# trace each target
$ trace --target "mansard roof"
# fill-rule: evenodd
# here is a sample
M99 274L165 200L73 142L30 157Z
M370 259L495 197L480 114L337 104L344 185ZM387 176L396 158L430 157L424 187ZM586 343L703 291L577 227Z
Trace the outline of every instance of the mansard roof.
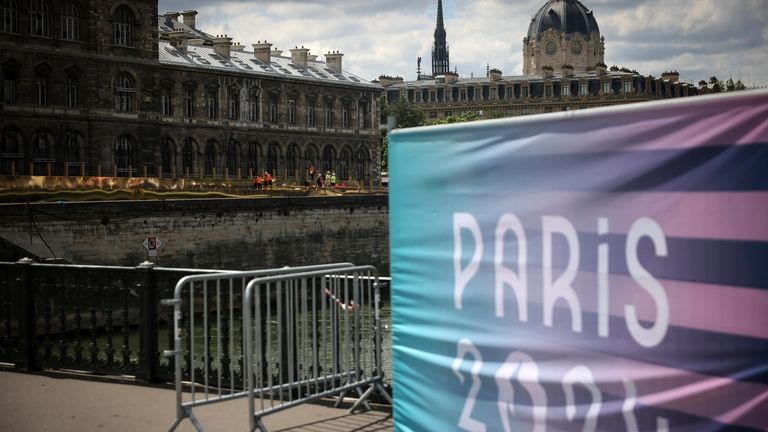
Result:
M217 54L212 46L201 46L189 45L186 54L171 46L169 42L161 41L159 45L160 61L162 65L181 66L207 70L214 70L224 72L233 72L264 77L278 77L338 84L361 86L372 88L381 88L378 85L345 71L338 73L328 68L327 63L316 61L309 61L306 68L295 65L289 57L277 56L272 55L270 64L259 61L252 52L240 51L232 51L229 59Z
M291 57L271 55L271 63L267 64L257 59L252 51L231 50L230 58L226 58L216 53L212 44L215 37L197 29L193 29L177 21L168 21L161 15L158 20L158 27L161 37L173 31L183 30L189 36L203 41L202 45L188 44L187 52L183 52L172 46L169 41L161 39L159 43L159 62L164 65L186 67L209 71L230 72L266 78L271 77L310 81L321 83L361 87L381 90L381 86L346 71L339 73L329 68L325 62L317 61L308 61L306 69L293 63Z
M581 72L568 76L564 76L561 74L555 74L550 78L546 78L542 75L524 75L504 76L499 80L492 80L488 77L468 78L463 78L451 83L447 83L442 79L430 79L424 80L406 81L395 83L387 87L388 90L411 89L425 89L437 87L460 87L464 86L469 87L481 85L505 85L523 83L540 83L546 80L553 81L559 81L564 79L568 79L573 81L586 80L597 80L607 78L622 78L626 77L639 78L646 78L638 73L619 71L614 71L608 70L605 74L601 74L595 71ZM680 85L689 85L681 82Z

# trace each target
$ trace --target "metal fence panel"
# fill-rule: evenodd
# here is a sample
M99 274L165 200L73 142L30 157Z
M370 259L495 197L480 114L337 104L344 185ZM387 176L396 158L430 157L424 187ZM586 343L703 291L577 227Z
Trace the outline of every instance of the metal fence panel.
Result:
M248 395L244 383L244 371L249 361L243 350L245 289L248 283L257 278L313 271L319 271L325 274L336 269L354 266L349 263L301 267L188 276L179 280L175 287L173 299L162 301L165 306L173 306L174 348L164 354L174 357L177 417L170 430L174 430L182 420L188 418L197 430L204 430L192 411L196 407L240 398ZM186 383L188 390L185 397L183 387ZM283 346L282 342L275 352L279 353ZM283 369L283 376L287 377L288 371ZM295 355L293 351L283 355Z
M248 398L251 430L267 431L261 419L266 415L323 397L338 396L337 406L348 391L356 391L359 397L350 412L362 404L369 408L366 400L376 389L392 403L382 384L380 302L377 272L373 266L339 268L332 271L311 271L295 274L255 278L247 285L243 313Z

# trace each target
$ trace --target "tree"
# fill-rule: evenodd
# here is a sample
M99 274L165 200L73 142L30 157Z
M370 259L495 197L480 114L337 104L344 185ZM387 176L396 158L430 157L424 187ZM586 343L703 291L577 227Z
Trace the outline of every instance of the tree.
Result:
M381 108L381 120L382 124L386 125L390 116L394 118L394 124L395 128L407 128L421 126L424 124L424 113L414 104L404 99L400 99L394 104L387 105L383 95L380 104ZM382 130L381 153L381 161L382 171L388 171L388 141L387 130Z
M387 118L391 116L395 118L395 129L407 128L420 126L424 124L424 113L414 104L404 99L400 99L395 103L387 106L382 112L385 123Z
M712 85L711 90L716 93L719 92L723 91L726 87L724 83L717 78L716 76L711 76L709 82Z
M451 116L438 119L428 123L428 125L443 125L448 124L468 122L477 120L478 116L473 112L467 112L457 116Z

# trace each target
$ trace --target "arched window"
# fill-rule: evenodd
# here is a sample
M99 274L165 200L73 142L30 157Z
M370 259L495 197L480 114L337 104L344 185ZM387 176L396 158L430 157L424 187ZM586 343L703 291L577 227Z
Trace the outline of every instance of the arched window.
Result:
M80 14L78 6L71 0L66 0L62 3L61 10L61 38L65 40L71 40L76 41L80 40Z
M318 156L317 151L314 146L309 145L306 149L304 153L304 158L305 168L308 169L311 167L315 167L316 171L318 168L318 160L317 162Z
M286 156L286 162L287 178L299 178L299 167L298 163L299 151L298 147L294 144L289 146Z
M115 46L132 47L133 45L133 35L134 17L130 9L125 6L121 6L115 12L113 28L113 42Z
M325 171L332 171L335 169L335 165L336 153L334 148L330 144L323 149L323 154L322 159L323 165L322 169L325 173Z
M29 34L35 36L50 37L50 20L48 4L45 0L31 0L29 6Z
M359 180L365 181L370 179L370 154L367 148L361 146L358 150L357 154L356 175L356 179Z
M352 150L348 147L344 147L340 154L339 164L337 176L338 180L350 180L350 171L352 167Z
M129 172L132 173L137 171L137 165L138 161L135 156L135 147L133 139L128 135L122 135L117 138L115 145L115 159L114 161L118 176L126 176Z
M279 156L278 145L275 143L271 143L268 148L267 157L267 165L266 169L270 174L274 176L277 174L278 164L278 154Z
M186 138L184 142L182 153L182 168L185 176L194 176L196 172L196 146L195 141L191 138Z
M10 174L15 170L16 173L22 173L25 167L22 166L23 158L22 146L21 144L23 139L20 133L17 129L9 127L5 129L0 137L0 173L5 174Z
M204 156L204 166L205 176L214 176L217 161L216 157L217 153L217 142L211 138L206 145Z
M228 175L232 176L237 174L238 160L239 148L239 144L235 139L230 139L227 145L226 152L226 167L228 170Z
M17 0L0 0L0 32L18 33L17 20L18 11Z
M172 139L168 137L164 137L162 141L161 146L161 175L166 177L171 175L173 171L174 160L175 152L175 147Z
M133 78L124 72L117 77L116 90L116 109L121 112L133 112L135 107L135 101L136 89Z
M53 154L53 146L54 140L50 133L46 131L39 131L34 134L33 137L31 149L31 156L34 162L38 162L45 163L54 161Z
M259 146L256 142L252 142L248 144L247 157L247 167L250 173L254 175L259 174Z
M80 143L79 145L80 138L78 132L73 130L65 130L60 151L60 158L59 158L63 165L72 166L76 166L81 164L80 153Z

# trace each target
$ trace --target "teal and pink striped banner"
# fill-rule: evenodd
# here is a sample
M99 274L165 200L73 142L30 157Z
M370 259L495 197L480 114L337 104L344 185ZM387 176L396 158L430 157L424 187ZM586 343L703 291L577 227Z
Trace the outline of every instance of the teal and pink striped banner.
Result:
M744 92L734 96L700 97L557 114L397 131L390 135L390 212L395 418L397 431L717 431L768 431L768 92Z

